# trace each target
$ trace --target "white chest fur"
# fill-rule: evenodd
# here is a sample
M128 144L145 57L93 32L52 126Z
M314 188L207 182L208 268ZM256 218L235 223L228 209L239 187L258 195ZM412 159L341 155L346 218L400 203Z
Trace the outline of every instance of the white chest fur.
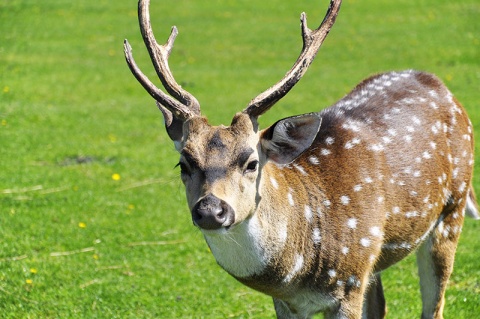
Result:
M267 244L267 235L265 231L257 217L254 216L247 220L227 231L226 230L211 232L204 232L204 236L209 246L219 265L232 275L239 278L245 278L256 274L260 274L266 267L273 254L282 248L277 246L274 251L271 246Z

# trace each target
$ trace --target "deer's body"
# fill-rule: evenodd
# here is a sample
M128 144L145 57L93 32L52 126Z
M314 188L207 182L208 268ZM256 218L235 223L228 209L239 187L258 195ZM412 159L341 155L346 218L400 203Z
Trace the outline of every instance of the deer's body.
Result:
M165 46L156 45L149 23L148 5L141 1L139 13L142 33L160 78L175 101L156 88L140 71L133 60L130 47L126 44L127 61L135 76L157 101L165 117L168 133L180 154L180 166L194 225L200 228L219 265L241 282L273 297L277 316L281 318L307 318L322 311L328 318L381 318L386 314L380 272L417 250L424 318L442 318L445 288L453 268L454 255L466 211L478 217L471 181L473 166L473 129L465 111L443 84L433 75L415 71L393 72L368 78L333 106L322 111L283 119L264 130L259 130L257 118L288 92L306 70L335 19L340 3L334 0L322 25L313 31L306 27L306 18L302 15L303 50L295 65L280 82L254 99L246 109L235 116L230 126L212 126L201 116L198 101L175 82L166 62L176 35L176 28Z
M263 168L258 188L259 198L258 207L252 217L222 235L205 233L206 239L219 264L232 275L245 284L286 302L300 313L314 313L332 308L350 295L363 294L372 275L399 261L423 244L428 246L432 240L439 246L439 253L428 258L452 256L461 231L471 176L473 160L472 128L462 108L438 79L428 74L412 71L379 75L366 81L333 106L321 112L322 124L311 147L286 167L268 163Z

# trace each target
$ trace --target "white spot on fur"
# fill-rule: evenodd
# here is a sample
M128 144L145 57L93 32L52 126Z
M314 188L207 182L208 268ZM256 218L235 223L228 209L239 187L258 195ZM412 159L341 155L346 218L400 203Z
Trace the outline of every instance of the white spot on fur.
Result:
M321 241L321 233L319 229L318 228L314 228L313 230L313 234L312 236L314 244L319 244Z
M449 236L450 230L451 229L450 225L449 225L445 226L445 227L442 233L443 237L445 238Z
M273 187L278 190L279 188L278 182L277 181L274 177L270 177L270 180Z
M331 145L334 143L335 139L332 137L327 137L325 140L325 141L327 145Z
M326 156L330 155L332 152L328 149L322 148L320 152L321 155Z
M361 238L360 240L360 244L364 247L369 247L371 244L371 240L367 238Z
M390 144L392 141L393 140L389 137L387 136L383 136L385 137L382 137L383 142L386 144Z
M392 136L396 136L397 134L396 130L392 129L388 129L387 131L389 135L390 134Z
M355 218L351 218L347 220L347 224L348 228L352 229L356 229L357 225L357 219Z
M345 122L342 126L342 128L347 129L345 130L350 130L354 132L358 132L360 131L360 127L355 123L351 121L347 121L349 122Z
M405 215L406 218L418 217L419 215L420 214L416 211L409 211L411 212L406 212Z
M348 205L350 202L350 198L348 196L344 195L340 197L340 200L343 205Z
M452 171L452 176L454 179L458 177L459 169L458 167L456 168Z
M442 233L444 228L444 224L443 220L439 222L437 228L437 230L441 233Z
M337 274L335 270L334 269L330 269L329 271L328 269L328 274L331 278L335 278Z
M306 220L310 223L312 222L313 215L312 212L311 208L307 205L305 205L304 212Z
M382 249L395 250L400 249L405 250L409 250L413 247L412 246L410 243L406 242L403 242L399 243L387 243L382 245Z
M354 186L353 189L356 193L357 192L361 191L363 187L362 186L361 184L358 184Z
M349 277L347 281L347 285L350 286L355 286L359 288L361 286L361 282L360 281L356 276L353 275Z
M350 141L349 141L345 144L345 148L347 149L351 149L352 148L356 145L357 145L362 141L358 138L354 138Z
M375 237L382 237L383 235L382 231L381 231L380 227L376 226L374 226L370 228L370 234L374 236Z
M280 243L283 244L285 243L288 237L288 228L286 223L282 223L284 224L280 224L277 229L278 237Z
M290 282L298 272L302 269L304 261L304 257L301 255L297 254L295 257L295 263L293 268L290 272L284 279L283 281L286 283Z
M310 163L312 163L314 165L319 165L320 163L319 159L315 156L310 156L309 159Z
M419 125L421 124L421 121L418 117L414 116L413 115L412 120L414 123L414 124Z
M461 182L463 183L459 186L458 191L463 194L466 188L466 184L465 182Z
M303 167L297 164L293 164L293 165L301 174L305 176L308 175Z
M380 152L384 151L385 148L383 144L377 143L379 144L374 144L369 147L369 149L370 149L375 152Z
M423 203L427 204L429 202L430 196L431 195L428 195L423 199Z
M290 206L294 206L295 204L292 193L291 194L292 190L290 189L289 188L289 193L287 195L288 201L290 205Z

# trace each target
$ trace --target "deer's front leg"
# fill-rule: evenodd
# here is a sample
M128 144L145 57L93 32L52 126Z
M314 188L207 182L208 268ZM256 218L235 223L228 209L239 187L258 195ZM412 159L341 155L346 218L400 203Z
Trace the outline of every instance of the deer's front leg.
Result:
M369 319L382 319L386 317L387 311L386 303L384 295L383 290L380 273L377 274L373 275L372 274L372 278L365 294L363 306L363 311L362 318Z
M365 280L360 287L351 288L350 290L347 286L344 297L339 301L338 305L330 310L325 312L324 319L358 319L362 318L362 311L364 299L365 289L367 285L367 281Z
M273 297L274 306L277 318L278 319L298 319L303 318L307 319L312 317L304 314L294 313L287 303L282 300L274 298Z

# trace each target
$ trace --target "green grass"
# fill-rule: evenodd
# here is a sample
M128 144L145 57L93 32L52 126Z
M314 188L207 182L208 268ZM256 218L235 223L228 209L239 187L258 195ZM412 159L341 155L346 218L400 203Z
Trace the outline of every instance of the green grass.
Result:
M217 266L199 232L192 226L175 164L177 155L163 128L162 119L152 100L130 74L123 57L122 39L128 38L143 70L154 80L154 73L141 40L136 19L136 1L0 0L0 318L273 318L274 314L270 299L239 284ZM437 74L445 81L470 114L476 133L480 137L480 21L480 4L475 0L463 1L345 0L336 24L307 75L287 97L262 119L263 127L282 117L319 110L339 99L359 81L372 73L409 68L426 70ZM180 31L170 63L177 80L200 100L203 112L214 124L229 123L233 114L243 108L251 98L278 80L295 60L301 45L298 19L300 12L307 11L312 28L323 18L328 1L234 1L230 0L194 1L153 0L152 21L158 39L166 39L172 25L177 25ZM447 292L445 318L474 318L480 310L480 223L467 219L457 254L456 267ZM414 259L410 258L384 273L384 282L391 318L418 318L421 309ZM479 194L480 176L478 172L473 180ZM120 180L113 180L113 174L119 174Z

